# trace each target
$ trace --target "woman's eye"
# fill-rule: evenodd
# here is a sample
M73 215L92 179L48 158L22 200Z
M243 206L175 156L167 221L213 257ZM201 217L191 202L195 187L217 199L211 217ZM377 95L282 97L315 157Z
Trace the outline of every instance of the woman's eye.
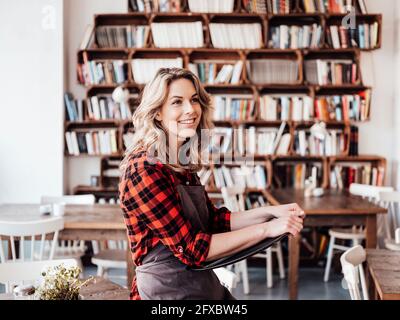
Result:
M196 103L200 102L199 101L199 99L197 98L193 98L192 101Z
M174 101L172 104L174 105L178 105L182 102L179 100Z

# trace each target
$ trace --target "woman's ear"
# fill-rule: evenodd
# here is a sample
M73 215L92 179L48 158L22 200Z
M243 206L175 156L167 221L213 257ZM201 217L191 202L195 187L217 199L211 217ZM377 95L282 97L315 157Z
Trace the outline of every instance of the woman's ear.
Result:
M156 115L155 119L159 121L161 121L162 120L160 112L157 112Z

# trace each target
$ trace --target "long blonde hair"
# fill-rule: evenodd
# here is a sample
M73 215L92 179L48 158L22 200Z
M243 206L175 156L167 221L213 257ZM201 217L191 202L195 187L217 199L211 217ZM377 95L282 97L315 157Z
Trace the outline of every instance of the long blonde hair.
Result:
M140 103L132 117L134 132L132 142L125 152L125 155L120 167L122 171L125 171L129 156L142 150L149 151L158 158L166 156L165 164L177 171L181 171L188 169L194 172L200 170L202 161L202 156L204 149L208 147L207 143L199 143L199 138L204 138L204 132L213 127L210 117L211 99L208 93L206 92L197 76L188 70L179 68L160 68L153 79L145 86L142 92ZM169 137L167 131L156 118L157 113L168 98L170 84L174 81L183 78L192 82L198 95L202 113L199 125L196 131L196 135L183 145L188 149L188 165L176 164L168 164L169 155L165 137Z

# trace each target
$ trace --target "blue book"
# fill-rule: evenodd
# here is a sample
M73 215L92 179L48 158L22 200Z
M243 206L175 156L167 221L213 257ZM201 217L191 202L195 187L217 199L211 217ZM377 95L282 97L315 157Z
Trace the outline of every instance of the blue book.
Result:
M65 105L67 110L68 118L69 121L75 121L73 110L71 104L72 95L69 93L65 93L64 95Z
M365 48L365 33L364 26L360 24L358 25L359 37L359 46L361 49Z

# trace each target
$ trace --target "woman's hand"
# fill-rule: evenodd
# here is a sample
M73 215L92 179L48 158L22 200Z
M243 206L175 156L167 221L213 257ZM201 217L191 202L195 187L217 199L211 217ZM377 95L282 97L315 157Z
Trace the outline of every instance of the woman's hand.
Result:
M292 203L288 204L275 206L269 206L263 207L263 209L274 217L277 218L285 217L290 216L296 216L300 217L304 219L305 215L305 214L304 210L300 208L300 206L296 203Z
M303 228L303 218L297 215L293 214L294 215L288 215L281 217L273 219L263 224L265 229L266 234L266 238L275 237L285 233L289 233L294 236L297 236Z

